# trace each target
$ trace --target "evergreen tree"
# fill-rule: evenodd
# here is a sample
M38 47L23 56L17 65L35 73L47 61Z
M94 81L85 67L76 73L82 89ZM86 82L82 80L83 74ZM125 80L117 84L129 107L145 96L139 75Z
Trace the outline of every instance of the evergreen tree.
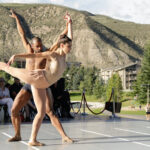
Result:
M146 103L147 101L147 94L148 84L150 89L150 44L149 44L145 46L143 60L142 59L142 64L141 69L137 77L137 80L134 87L133 86L134 90L134 94L138 94L138 101L141 103Z
M110 96L113 88L114 90L114 97L115 101L117 101L121 99L122 95L122 82L120 77L118 73L113 74L112 76L108 81L108 83L106 89L106 98L107 100L111 97Z
M83 81L84 77L84 67L80 66L72 65L69 67L68 67L64 73L63 77L65 78L65 85L66 89L68 89L79 90L80 82Z
M75 90L80 90L80 92L84 92L82 91L85 90L87 94L93 95L94 94L98 98L102 97L104 94L104 86L102 82L102 80L100 80L99 74L99 70L96 68L95 67L91 68L84 68L83 66L79 66L71 65L72 66L68 67L64 73L65 83L65 88Z
M82 91L84 89L81 89L82 86L86 91L86 93L92 95L93 93L93 89L96 78L98 73L97 74L98 70L94 67L92 68L88 68L84 69L84 79L82 85L81 87L80 85L80 90Z
M95 81L93 89L93 93L97 98L101 98L104 97L105 89L104 82L103 84L102 78L101 80L98 76Z
M77 67L74 65L70 65L72 66L68 67L66 71L65 70L63 77L64 75L65 81L65 88L68 89L73 89L73 78L77 71Z

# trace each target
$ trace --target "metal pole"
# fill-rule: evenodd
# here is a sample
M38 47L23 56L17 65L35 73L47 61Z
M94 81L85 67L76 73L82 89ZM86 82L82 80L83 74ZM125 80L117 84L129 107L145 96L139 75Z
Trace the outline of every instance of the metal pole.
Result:
M148 105L150 100L149 97L149 85L148 83L147 94L147 103Z
M85 114L85 95L83 90L83 114Z
M83 116L87 115L85 112L85 106L86 108L85 99L85 91L84 89L82 94L83 96L83 111L82 115L85 115Z
M114 119L115 115L115 95L114 94L115 92L113 87L113 92L114 90L113 95L113 111L112 116Z

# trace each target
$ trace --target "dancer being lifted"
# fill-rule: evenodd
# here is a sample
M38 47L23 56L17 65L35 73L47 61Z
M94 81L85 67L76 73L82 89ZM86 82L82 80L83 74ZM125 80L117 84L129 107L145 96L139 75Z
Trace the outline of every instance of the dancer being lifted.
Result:
M49 51L41 53L33 53L25 54L13 55L8 63L9 66L12 62L13 64L14 59L18 57L27 58L37 59L42 58L42 59L46 58L46 65L45 69L41 69L35 68L35 70L25 69L20 69L6 66L8 65L0 61L0 69L5 71L18 78L27 83L32 85L32 89L33 95L38 112L33 122L33 124L31 136L29 144L32 145L42 145L42 143L38 142L36 139L37 133L41 124L42 121L45 114L46 105L45 107L46 92L45 88L49 87L50 85L54 83L60 78L62 74L65 69L66 64L65 61L65 57L68 52L69 54L70 48L71 50L72 32L71 19L69 15L68 14L64 17L67 21L67 27L63 34L62 34L58 40L49 50ZM37 45L37 50L40 44L42 44L38 37L35 41L36 44L31 47L26 40L26 39L23 41L27 49L31 49L33 52L33 47ZM73 141L67 137L64 137L66 138L62 139L71 142ZM23 34L22 37L24 36ZM34 39L33 42L34 44Z

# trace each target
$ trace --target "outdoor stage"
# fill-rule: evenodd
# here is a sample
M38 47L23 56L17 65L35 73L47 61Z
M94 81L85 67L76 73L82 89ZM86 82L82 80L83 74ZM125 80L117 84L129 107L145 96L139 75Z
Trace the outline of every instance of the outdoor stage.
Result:
M103 115L97 116L84 116L78 115L76 119L67 121L61 121L64 128L66 132L69 136L75 140L75 143L71 144L61 144L61 137L53 126L47 122L44 122L41 127L38 136L38 140L46 144L46 146L40 147L31 147L27 145L28 141L31 131L31 124L22 124L22 141L18 142L10 143L6 140L14 134L14 130L11 124L0 125L0 149L5 150L150 150L150 121L133 119L122 118L118 119L113 119Z

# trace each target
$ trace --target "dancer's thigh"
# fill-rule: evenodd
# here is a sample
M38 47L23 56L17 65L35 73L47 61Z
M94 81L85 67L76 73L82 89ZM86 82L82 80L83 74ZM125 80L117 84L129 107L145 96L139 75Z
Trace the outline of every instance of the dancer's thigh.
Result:
M53 105L54 99L50 88L47 88L46 91L46 112L54 111L53 110Z
M44 89L40 89L36 88L33 86L31 86L33 97L35 103L38 113L45 114L46 108L46 90Z
M17 95L15 99L12 107L12 111L14 111L19 112L27 103L30 99L31 99L32 95L31 93L24 89L21 89L19 93Z

